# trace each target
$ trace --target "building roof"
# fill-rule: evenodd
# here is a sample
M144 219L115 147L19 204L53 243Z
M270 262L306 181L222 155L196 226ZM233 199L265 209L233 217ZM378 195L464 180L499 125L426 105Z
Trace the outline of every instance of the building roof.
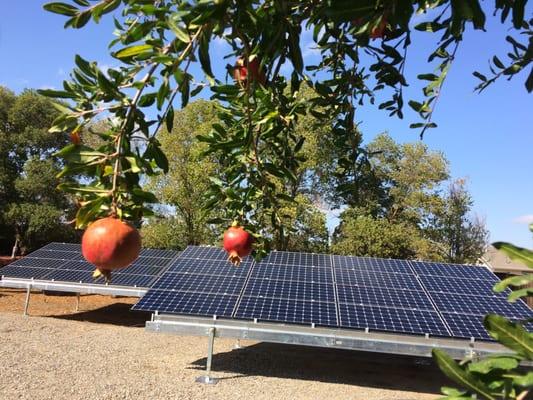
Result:
M492 246L489 247L485 253L481 258L481 262L492 270L493 272L498 273L514 274L519 275L526 273L532 273L533 270L529 268L525 265L521 263L512 260L504 253L498 250Z

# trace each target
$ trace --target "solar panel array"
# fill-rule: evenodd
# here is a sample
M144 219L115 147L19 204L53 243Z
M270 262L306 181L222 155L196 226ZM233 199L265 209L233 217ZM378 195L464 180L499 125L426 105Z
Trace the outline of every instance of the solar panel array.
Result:
M497 313L516 320L531 317L533 311L522 301L511 304L506 301L507 293L494 294L492 288L499 278L484 267L398 260L287 252L272 252L258 263L246 259L239 268L233 266L226 260L227 254L219 248L190 246L175 260L140 301L135 305L133 309L166 313L223 317L248 320L268 321L334 327L464 338L490 339L482 324L483 316L488 313Z
M85 261L81 253L81 248L80 244L60 243L50 243L42 248L0 269L0 277L5 278L14 278L76 283L95 284L105 285L105 281L102 277L97 280L93 279L92 274L95 266ZM178 253L170 250L142 249L139 257L130 267L113 272L110 285L131 287L148 288L166 268L169 263Z

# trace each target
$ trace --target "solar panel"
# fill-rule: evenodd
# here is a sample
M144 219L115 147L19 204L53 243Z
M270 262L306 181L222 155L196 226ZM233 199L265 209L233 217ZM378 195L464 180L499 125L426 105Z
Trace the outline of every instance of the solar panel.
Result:
M278 281L266 279L250 279L244 291L244 296L255 297L262 297L307 300L312 301L335 302L334 288L332 284L324 284L308 282L292 281Z
M355 270L347 269L336 269L335 274L336 282L341 285L352 286L386 287L391 288L414 290L422 290L422 287L414 275L389 273L389 274L370 271Z
M168 269L168 272L181 273L192 273L214 275L224 276L229 275L235 275L245 277L252 265L252 263L248 261L242 262L239 267L236 267L226 260L209 260L187 259L180 256L179 261L171 264Z
M132 310L151 311L158 311L164 313L187 314L191 315L231 317L239 296L223 295L214 295L202 293L197 293L177 292L165 290L149 290L141 299L138 303L133 306Z
M103 285L106 281L101 278L97 280L93 279L92 274L95 268L92 264L86 262L81 254L81 248L79 244L51 243L37 250L1 269L0 276L7 278L12 278L42 280ZM171 259L177 255L176 251L143 249L139 258L129 267L113 272L111 285L117 286L140 287L149 287L154 280L165 270Z
M445 293L432 293L431 296L440 311L451 313L481 315L485 315L489 313L495 313L509 318L513 318L517 319L531 317L532 311L526 304L521 301L513 303L508 302L505 297L499 296L463 296L452 295Z
M235 314L235 318L248 319L255 319L263 321L285 322L299 324L314 324L324 326L338 326L335 303L272 298L243 296Z
M342 256L332 255L334 268L351 269L367 271L372 271L382 273L394 273L413 274L408 261L402 260L385 259L377 258Z
M474 279L481 279L494 281L497 278L488 268L480 266L461 265L455 264L448 264L427 262L410 261L416 273L420 275L426 275L463 278Z
M261 261L264 264L290 265L299 266L320 267L327 268L331 268L331 258L329 255L309 253L285 252L272 251Z
M442 312L442 316L449 327L454 337L467 338L472 338L487 340L491 340L490 336L483 326L483 316L466 314L453 314Z
M424 291L403 290L399 290L388 288L376 288L361 286L346 286L338 285L337 290L340 303L344 303L366 305L373 305L382 307L403 308L434 311L435 310L429 298Z
M81 252L81 246L80 244L70 243L64 243L52 242L42 247L40 250L64 251Z
M40 279L50 273L54 269L33 267L17 266L8 265L0 269L0 275L2 278L7 277L13 277L23 279Z
M492 280L468 279L438 276L423 275L425 276L420 276L420 280L426 289L431 292L437 292L461 294L466 295L475 294L492 294L492 287L499 281L496 279ZM499 296L506 297L508 292L499 294Z
M383 331L402 332L406 333L429 334L443 336L449 336L449 332L437 312L433 311L407 309L403 308L390 308L349 304L340 303L340 327L356 328Z
M265 279L285 281L296 281L318 283L333 283L333 276L331 268L326 268L316 267L272 264L268 264L261 262L253 270L251 277L255 279Z
M134 309L167 313L198 315L298 324L312 324L353 329L466 338L490 339L483 327L479 317L488 312L497 312L512 318L521 318L532 313L524 303L510 304L506 302L506 294L492 294L492 287L498 280L489 270L480 267L359 257L347 257L275 251L259 262L248 260L238 267L229 264L225 251L212 247L190 246L175 259Z
M165 273L151 288L155 290L163 290L180 291L217 294L228 294L237 295L241 292L245 279L238 276L223 276L199 274L181 273Z

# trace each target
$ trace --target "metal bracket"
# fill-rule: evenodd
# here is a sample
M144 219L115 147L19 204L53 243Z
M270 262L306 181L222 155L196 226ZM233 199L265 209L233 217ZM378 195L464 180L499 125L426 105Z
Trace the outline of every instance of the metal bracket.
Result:
M76 296L76 306L75 311L78 312L80 308L80 293L77 293Z
M211 371L213 351L215 335L215 327L210 327L208 335L208 351L206 367L206 375L201 376L197 377L195 381L198 383L209 384L216 384L219 379L211 377Z
M28 316L28 310L30 298L31 292L31 285L28 285L27 288L25 302L23 314L24 316Z

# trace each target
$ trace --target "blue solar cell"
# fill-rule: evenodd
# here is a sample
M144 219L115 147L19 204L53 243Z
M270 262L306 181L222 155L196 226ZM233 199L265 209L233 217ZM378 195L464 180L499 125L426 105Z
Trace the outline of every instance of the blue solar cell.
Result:
M81 246L80 244L70 243L63 243L53 242L46 245L41 248L43 250L49 250L56 251L54 250L65 251L69 251L81 253Z
M25 257L39 259L51 259L68 260L75 259L80 254L75 252L70 251L50 250L39 249L33 252Z
M286 299L262 298L243 296L241 299L235 314L235 318L248 319L257 319L263 321L283 322L301 324L309 324L313 323L324 326L337 326L335 303L320 302Z
M278 281L262 279L250 279L247 284L244 292L244 296L278 298L291 299L310 300L325 302L335 302L334 289L333 284L322 284L306 282L292 281Z
M287 252L279 251L272 251L263 259L261 263L281 265L292 265L299 266L318 267L331 268L331 258L329 255L308 253Z
M498 282L497 278L491 281L487 280L474 279L454 278L437 276L421 275L420 279L422 283L428 291L433 292L452 293L479 296L490 296L495 295L503 297L506 297L509 291L504 292L506 293L495 294L492 290L493 286Z
M104 279L100 278L97 282L93 279L92 275L92 271L82 270L71 270L55 269L57 270L52 270L49 274L45 276L45 280L67 282L82 283L103 283Z
M445 321L450 328L454 337L471 338L486 340L492 340L483 325L483 316L477 315L461 314L441 312L442 315Z
M192 273L203 274L218 275L222 276L231 275L246 277L252 265L252 262L243 262L237 267L226 260L208 260L188 259L180 257L171 263L168 269L168 272L179 273Z
M135 287L147 288L151 286L151 284L156 278L155 276L147 275L139 275L123 273L113 273L110 281L108 285L122 286Z
M337 284L341 285L352 286L385 287L390 288L414 290L422 290L421 286L414 275L402 274L396 274L390 273L388 274L370 271L346 269L335 269L335 277Z
M85 261L67 261L66 263L62 264L58 269L69 270L92 271L91 272L95 270L95 266Z
M426 275L450 277L461 278L474 279L491 280L493 281L498 278L486 267L465 265L425 262L411 261L413 268L418 275Z
M351 269L384 273L394 273L411 274L413 273L408 262L404 260L398 260L377 258L357 257L341 256L335 255L332 256L333 262L333 266L337 269Z
M133 310L144 311L157 311L163 313L183 314L192 315L210 316L231 317L234 308L239 296L223 295L214 295L202 293L188 293L163 290L149 290L133 308Z
M153 249L143 248L140 253L141 258L142 257L154 257L171 259L172 258L173 258L180 253L178 251L161 249Z
M390 288L386 288L358 286L347 286L337 285L337 290L340 303L347 303L365 305L374 305L384 307L417 309L435 311L428 296L422 291L402 290L398 290Z
M151 266L164 266L168 265L171 260L172 259L158 257L148 256L139 256L132 264L138 265Z
M454 313L478 315L484 315L490 313L494 313L511 318L526 318L532 316L533 312L526 304L521 301L513 303L509 303L504 296L471 296L432 292L431 296L435 302L439 310L449 313Z
M226 294L238 295L241 291L245 281L244 277L234 276L223 276L199 274L181 273L164 273L151 288L155 290L168 290L184 292L189 291L201 293Z
M184 251L180 253L180 258L186 258L206 260L228 261L228 254L222 249L217 247L199 246L188 246ZM243 260L251 261L251 257L247 257Z
M403 333L426 334L441 336L449 336L447 329L437 313L433 311L367 306L339 303L340 317L340 327L365 329L381 331L387 331Z
M135 263L123 269L118 270L113 273L118 274L124 273L128 274L147 275L156 276L160 275L164 271L165 271L167 267L161 266L151 266L141 265Z
M255 279L265 279L289 281L296 281L318 283L333 283L332 269L316 267L303 267L287 265L266 264L262 262L253 268L251 277Z
M30 267L14 265L11 264L0 269L0 276L3 277L17 278L26 279L41 279L52 271L53 269L46 268Z
M41 259L24 257L24 258L18 260L8 265L15 266L22 266L42 268L47 268L54 269L59 267L63 265L69 261L63 260L45 259Z

